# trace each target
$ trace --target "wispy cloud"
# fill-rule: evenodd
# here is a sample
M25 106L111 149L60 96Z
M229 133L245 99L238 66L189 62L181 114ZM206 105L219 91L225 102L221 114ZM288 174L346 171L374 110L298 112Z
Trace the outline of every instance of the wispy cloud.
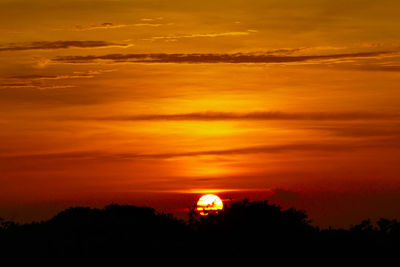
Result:
M141 18L140 21L147 21L145 22L153 21L161 20L165 19L162 17L157 17L155 18Z
M400 138L400 125L399 121L390 121L382 123L374 123L376 122L369 123L365 123L365 120L358 123L344 124L325 124L321 123L317 125L304 127L308 130L313 130L329 132L334 135L342 137L371 138L382 138L380 137L389 138Z
M4 89L17 88L15 89L22 88L32 88L40 90L46 90L57 89L70 88L77 87L74 85L51 85L36 83L38 84L32 83L2 83L4 84L0 84L0 89Z
M13 43L0 46L0 51L13 51L36 50L52 50L57 49L78 48L92 48L115 47L128 47L132 45L128 44L120 44L111 42L101 41L37 41L39 42L21 43Z
M167 54L163 53L153 54L110 54L97 56L93 55L83 56L60 56L53 59L54 62L65 63L86 63L100 60L104 61L108 61L116 63L124 63L128 62L133 63L285 63L302 62L314 60L327 60L351 58L366 58L384 56L384 55L396 53L398 51L376 51L372 52L345 53L341 54L315 55L301 55L297 56L289 55L273 55L269 52L262 54L245 53L223 54L203 54L199 53L187 54Z
M374 71L391 72L399 72L400 70L400 64L395 65L395 64L388 65L378 64L367 64L363 65L353 65L348 68L350 68L356 70Z
M86 25L77 25L73 28L70 30L81 31L86 31L102 29L112 29L130 27L159 27L163 25L164 24L159 23L145 22L136 23L132 24L118 24L107 22L106 23Z
M74 26L59 27L52 29L55 31L82 31L101 30L114 29L130 27L159 27L165 25L170 25L173 23L162 23L163 18L159 17L154 19L150 18L146 18L140 19L140 21L136 23L126 24L122 23L106 22L94 24L79 24Z
M218 112L209 111L205 112L184 113L178 114L149 114L126 116L91 117L75 118L70 119L88 120L133 121L152 121L156 120L177 121L183 121L187 120L202 121L229 120L301 120L324 121L341 121L364 120L381 120L400 119L400 114L396 113L385 113L363 112L303 112L293 113L274 111L267 111L243 113L225 112Z
M334 150L336 151L349 149L341 146L325 144L290 144L286 145L259 146L217 150L195 151L180 152L160 153L149 154L133 153L116 153L114 154L101 151L83 151L75 152L55 153L51 153L19 155L4 155L0 156L0 159L21 159L25 158L44 159L89 159L120 160L143 159L164 159L180 157L188 157L210 155L225 155L248 154L271 153L277 153L289 151L297 151L302 150L313 151L317 150L327 151ZM353 144L351 148L356 147Z
M19 80L24 81L29 80L33 81L42 80L54 80L73 79L90 78L94 78L95 76L103 73L115 71L112 69L108 69L110 70L91 70L84 72L82 72L76 71L70 74L58 74L54 75L40 74L17 75L7 77L8 79L15 80Z
M11 79L22 80L56 80L67 79L86 78L92 78L95 76L87 73L75 73L77 74L65 75L38 75L34 74L30 75L24 75L12 76L8 77Z
M387 146L393 148L399 145L394 145L391 141L384 140L381 142L376 142L372 143L366 142L343 142L321 143L301 143L293 144L271 145L265 145L216 150L188 151L172 152L147 154L141 153L109 153L102 151L83 151L59 153L27 154L23 155L0 155L0 160L27 159L56 160L58 159L73 160L118 160L153 159L167 159L181 157L214 156L225 156L234 155L257 154L283 153L294 152L317 152L319 151L324 153L365 149L367 148Z
M152 41L160 40L171 41L175 41L179 39L190 38L202 38L207 37L211 38L216 37L237 36L249 35L250 34L254 32L258 32L255 30L250 30L246 31L232 31L228 32L210 33L187 34L179 35L158 36L157 36L146 39L144 40L154 40Z
M101 29L108 29L123 28L129 26L126 24L115 24L110 22L107 22L99 24L81 25L76 25L75 27L71 28L71 30L80 31L85 31Z
M0 83L0 88L4 88L8 89L13 88L33 88L41 90L58 89L76 87L75 85L59 84L53 84L58 80L83 79L88 79L93 78L98 75L106 72L110 72L115 71L111 69L109 70L91 70L84 72L77 71L70 74L51 74L53 75L45 74L34 74L20 75L10 76L3 79L7 82Z

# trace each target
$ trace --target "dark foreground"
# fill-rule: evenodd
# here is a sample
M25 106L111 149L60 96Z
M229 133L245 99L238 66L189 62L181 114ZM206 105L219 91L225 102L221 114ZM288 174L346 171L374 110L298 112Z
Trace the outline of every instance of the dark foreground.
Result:
M400 223L395 220L380 219L375 226L367 220L358 225L351 226L349 230L333 229L322 230L311 225L305 213L294 209L282 210L279 206L271 205L266 202L250 202L246 200L239 202L234 202L222 212L199 218L192 210L189 222L181 221L168 214L158 213L153 208L145 207L110 205L101 210L81 207L69 208L47 221L21 225L3 220L0 225L0 255L3 263L11 259L14 264L20 261L50 263L54 266L84 262L98 263L111 262L132 266L274 266L278 263L284 266L288 263L305 263L322 266L331 263L363 262L373 260L381 261L398 256L400 252Z

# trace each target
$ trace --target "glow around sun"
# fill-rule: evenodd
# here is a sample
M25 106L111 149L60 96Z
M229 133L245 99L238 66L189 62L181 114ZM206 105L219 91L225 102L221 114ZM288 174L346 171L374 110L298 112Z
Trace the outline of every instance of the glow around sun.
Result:
M201 215L207 215L212 212L216 212L223 209L223 203L221 199L217 196L213 194L207 194L205 195L204 195L198 200L197 205L197 210L200 214Z

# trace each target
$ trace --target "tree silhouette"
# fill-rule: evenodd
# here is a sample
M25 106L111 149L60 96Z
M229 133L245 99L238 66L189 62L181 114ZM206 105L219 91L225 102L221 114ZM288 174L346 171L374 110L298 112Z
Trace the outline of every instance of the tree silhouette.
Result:
M75 207L64 210L49 220L27 224L18 224L0 219L0 251L2 258L59 261L63 259L76 260L88 260L100 262L107 259L124 260L147 266L179 265L186 266L249 266L262 264L267 265L277 259L283 264L290 260L309 262L321 258L334 260L369 258L373 256L388 257L397 253L400 248L400 223L396 220L380 219L375 226L369 218L356 225L352 225L349 230L331 228L322 230L312 225L305 212L292 208L284 210L279 206L271 204L266 201L251 201L247 199L225 205L224 210L201 217L195 207L190 210L188 223L177 219L170 214L160 213L149 207L141 207L113 204L101 209L94 209L87 207Z

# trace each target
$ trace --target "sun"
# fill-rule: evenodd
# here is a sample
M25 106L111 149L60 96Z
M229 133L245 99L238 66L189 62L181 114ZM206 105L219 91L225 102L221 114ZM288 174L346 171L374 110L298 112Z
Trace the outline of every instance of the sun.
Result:
M204 195L198 200L197 205L197 210L200 214L201 215L207 215L210 213L217 212L223 209L223 203L221 199L217 196L213 194L207 194L205 195Z

